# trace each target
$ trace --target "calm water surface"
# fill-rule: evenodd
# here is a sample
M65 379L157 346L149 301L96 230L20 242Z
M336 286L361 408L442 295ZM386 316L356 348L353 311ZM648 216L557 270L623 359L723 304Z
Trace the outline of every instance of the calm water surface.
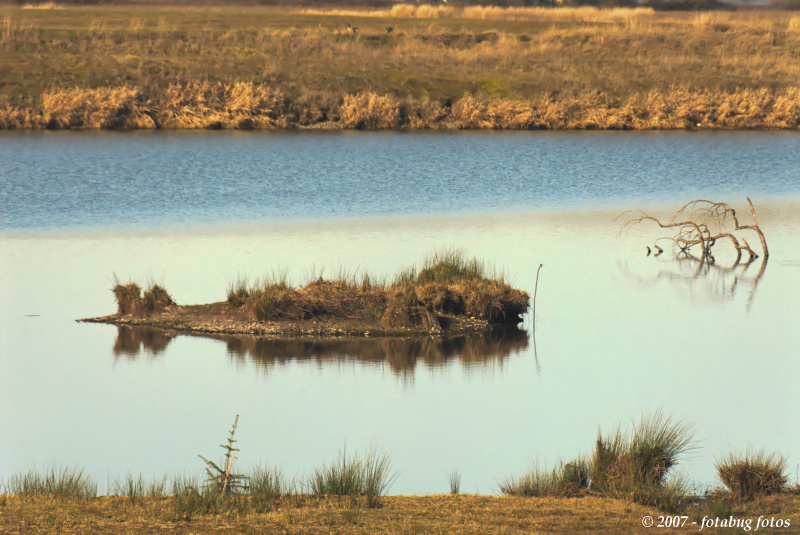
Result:
M789 455L792 468L799 464L800 332L800 137L787 133L529 134L269 134L187 133L105 134L3 134L0 144L0 479L36 466L77 462L103 482L128 471L153 476L202 470L197 454L214 455L237 413L242 463L276 463L291 475L304 473L339 452L374 445L389 451L399 476L392 493L445 492L450 470L461 470L464 491L497 492L496 478L524 471L534 458L546 465L590 451L598 429L611 429L653 409L694 422L701 449L683 466L693 480L714 484L713 458L733 448L762 447ZM226 284L242 273L256 275L283 268L299 283L313 266L330 272L341 265L389 275L441 247L461 247L504 268L516 285L533 293L537 265L544 264L539 280L535 339L530 316L519 328L475 338L405 341L267 341L254 338L180 336L157 331L75 323L74 319L113 312L112 275L162 281L181 304L224 299ZM733 255L722 247L712 268L643 254L659 233L645 225L622 237L614 219L623 209L645 207L660 215L697 196L725 200L747 215L746 194L752 197L771 249L769 262L731 268Z

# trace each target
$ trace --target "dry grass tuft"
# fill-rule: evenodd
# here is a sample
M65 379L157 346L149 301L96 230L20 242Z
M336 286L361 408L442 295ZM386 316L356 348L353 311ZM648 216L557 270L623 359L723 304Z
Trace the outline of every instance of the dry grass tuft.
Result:
M31 10L57 10L64 9L64 6L53 2L41 2L43 3L31 4L26 4L22 6L22 9Z
M731 29L732 25L730 15L724 12L707 12L703 13L698 13L693 20L693 25L696 30L701 31L709 31L725 32Z
M280 91L263 85L250 82L238 82L227 84L203 81L186 84L170 84L158 97L160 104L158 116L160 126L166 128L199 129L261 129L284 128L288 126L288 118L284 112L284 98Z
M345 95L339 111L340 123L343 128L368 129L391 129L400 126L399 102L387 96L380 96L373 93L360 93L355 95Z
M381 320L382 325L389 328L396 327L411 329L420 329L430 331L442 331L439 322L430 310L425 307L417 295L416 289L409 283L400 288L396 288L392 291Z
M729 490L734 500L751 500L757 497L779 494L785 491L788 482L787 467L787 458L776 452L768 454L763 451L748 451L743 455L731 453L724 455L715 464L719 478Z
M161 286L157 284L152 284L149 289L144 292L141 303L142 308L145 313L151 313L160 311L175 304L168 292Z
M500 490L502 494L513 496L536 497L575 497L584 496L588 493L590 481L588 464L584 459L579 458L565 464L561 463L551 471L542 470L536 463L523 475L517 477L511 476L499 482Z
M285 275L268 277L261 284L252 286L241 278L228 287L228 303L230 307L243 309L250 317L258 321L265 321L285 319L306 320L313 318L339 318L367 322L379 322L383 327L441 332L442 316L456 316L465 315L492 323L514 324L519 322L529 306L529 295L508 285L502 276L488 276L483 263L475 258L469 259L460 251L446 251L429 256L419 271L412 267L401 272L391 284L375 283L366 272L360 278L342 271L334 280L325 280L321 276L298 288L293 288L287 283Z
M41 125L49 129L91 128L108 129L124 129L155 128L156 124L149 115L147 102L139 89L123 87L115 88L82 89L78 88L53 91L42 95L41 116Z
M599 433L592 459L590 473L592 490L630 499L635 502L659 507L669 512L678 509L685 500L688 493L687 483L681 478L668 479L668 475L684 455L695 447L691 425L681 421L675 422L658 411L643 417L628 436L618 429L608 437Z
M121 283L116 279L112 289L118 306L118 314L123 315L146 315L162 311L175 303L167 291L160 285L153 283L150 286L143 294L140 286L136 282Z
M112 290L118 305L118 314L124 315L131 314L138 312L138 307L141 300L141 289L139 285L133 282L122 284L117 282Z

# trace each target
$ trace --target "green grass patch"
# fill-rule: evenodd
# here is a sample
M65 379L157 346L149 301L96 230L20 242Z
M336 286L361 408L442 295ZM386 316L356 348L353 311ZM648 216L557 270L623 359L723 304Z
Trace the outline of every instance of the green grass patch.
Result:
M589 486L589 467L586 460L582 458L578 458L568 463L561 463L555 468L549 471L541 468L535 462L528 471L520 476L510 476L499 482L500 492L504 494L513 496L536 497L556 497L579 496L587 493Z
M135 477L132 473L128 473L121 477L112 479L109 485L109 495L125 496L132 499L145 498L143 497L158 498L167 496L167 476L150 480L145 480L141 474Z
M29 496L46 496L58 498L69 498L92 497L97 496L97 483L92 477L84 473L84 470L77 467L55 467L41 472L34 468L26 473L12 475L7 486L10 494Z
M352 497L365 496L368 508L374 508L380 506L382 497L389 489L397 477L391 470L391 460L388 453L380 452L373 448L367 449L363 457L357 453L348 458L345 447L333 462L323 464L313 470L306 483L309 491L313 494L319 496L347 496Z

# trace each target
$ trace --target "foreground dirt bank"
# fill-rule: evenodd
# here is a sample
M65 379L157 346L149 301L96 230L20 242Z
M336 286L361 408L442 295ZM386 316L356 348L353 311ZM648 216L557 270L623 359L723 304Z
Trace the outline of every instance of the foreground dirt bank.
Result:
M258 513L194 515L189 520L176 518L173 498L144 498L106 497L75 499L0 497L0 533L282 533L286 534L351 533L367 534L412 533L538 533L603 534L638 533L699 533L699 524L706 512L690 513L683 528L655 528L662 513L655 509L619 500L589 496L581 498L528 498L463 495L433 495L429 496L392 496L384 498L382 507L371 509L352 504L349 499L299 497L282 499L269 511ZM753 526L760 516L791 519L791 528L759 529L759 533L791 534L800 532L800 496L785 496L759 500L735 507L730 514L737 519L750 519ZM701 533L723 534L742 533L741 529L705 527ZM643 526L643 518L650 516L656 524L649 529Z

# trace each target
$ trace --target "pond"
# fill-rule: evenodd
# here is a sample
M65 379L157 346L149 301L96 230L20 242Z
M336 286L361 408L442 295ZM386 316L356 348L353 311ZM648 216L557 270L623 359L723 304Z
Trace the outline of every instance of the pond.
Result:
M784 452L793 471L799 462L800 332L800 140L794 133L293 133L2 133L0 147L0 479L36 466L78 464L103 483L128 471L148 477L202 471L198 453L214 459L237 413L241 464L271 463L298 477L339 453L374 446L389 452L399 477L389 492L401 494L447 492L449 471L461 471L463 492L497 493L497 479L526 470L534 459L544 466L590 453L599 428L609 431L655 409L693 424L700 447L681 467L698 484L715 484L713 457L749 446ZM74 319L113 313L112 276L162 282L180 304L224 300L227 284L243 273L256 277L282 268L298 284L312 271L363 270L388 276L442 248L460 248L504 270L509 281L533 295L540 263L535 322L531 314L517 327L472 338L404 340L272 340L187 335L82 323ZM745 196L751 196L770 247L769 260L734 266L731 247L721 244L713 266L645 252L663 232L643 224L620 236L620 212L639 207L663 217L695 197L730 202L745 223L751 220ZM759 253L758 239L744 234Z

